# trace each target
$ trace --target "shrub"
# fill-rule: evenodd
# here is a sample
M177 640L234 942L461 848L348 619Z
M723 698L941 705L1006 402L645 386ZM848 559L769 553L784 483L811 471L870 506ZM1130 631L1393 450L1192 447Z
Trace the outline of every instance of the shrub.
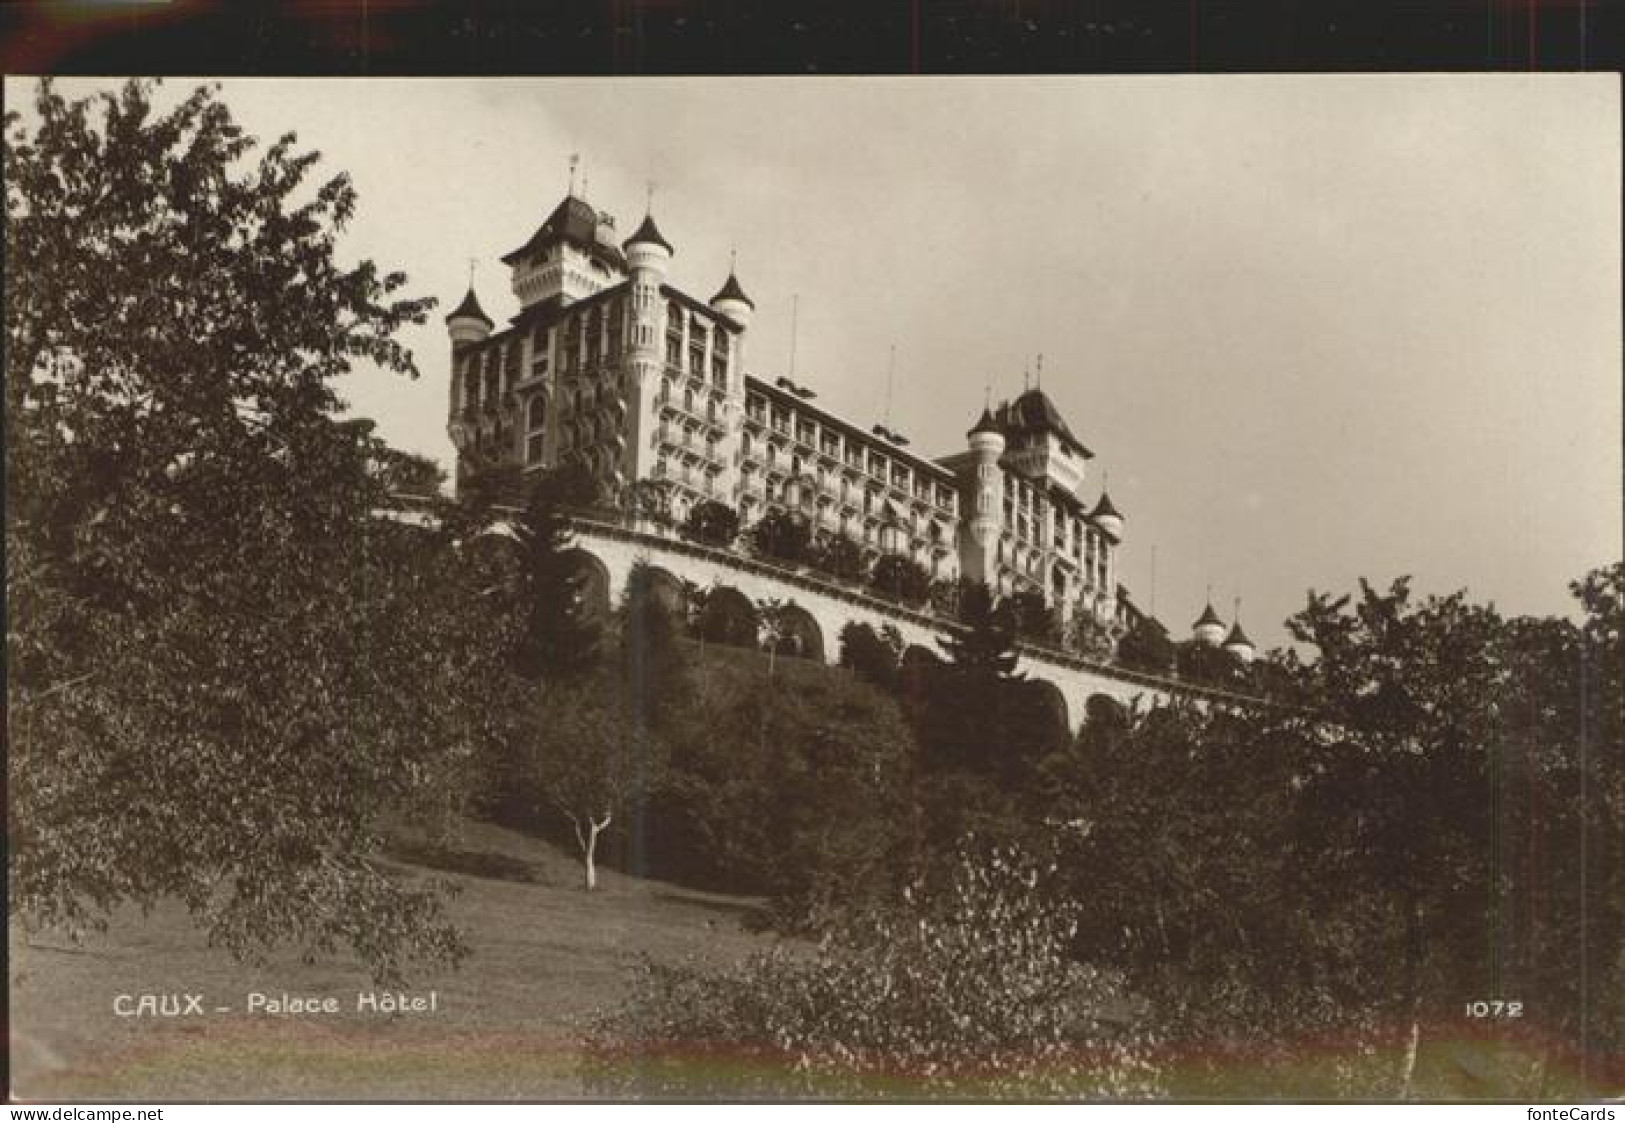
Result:
M931 581L929 574L919 563L901 555L886 555L877 560L871 574L871 586L884 597L907 605L918 606L926 601L930 593Z
M1075 962L1068 954L1078 908L1045 899L1040 871L1011 852L997 851L982 859L962 858L949 883L936 890L917 880L885 909L870 909L836 923L825 941L811 953L776 948L725 974L709 975L692 968L645 968L629 1003L599 1022L589 1042L584 1073L593 1094L667 1097L1072 1099L1149 1097L1158 1093L1146 1035L1134 1027L1135 1011L1118 977Z
M896 687L900 660L904 646L901 635L894 625L886 624L878 632L870 625L857 621L849 621L840 632L840 665L851 668L858 679L889 691Z
M706 500L692 507L680 531L683 537L702 544L722 548L729 548L737 537L739 529L739 517L734 508L714 500Z
M772 510L763 516L749 531L748 535L752 549L760 556L794 565L808 561L811 553L811 527L806 520L781 510Z
M1161 624L1148 617L1136 620L1118 643L1117 657L1125 666L1164 675L1174 668L1176 653L1175 645Z
M865 576L862 546L848 534L832 534L824 536L816 543L812 556L812 563L822 571L840 580L859 581Z
M692 629L695 637L709 642L752 648L757 646L760 633L761 622L755 605L736 590L726 587L715 587L695 597Z

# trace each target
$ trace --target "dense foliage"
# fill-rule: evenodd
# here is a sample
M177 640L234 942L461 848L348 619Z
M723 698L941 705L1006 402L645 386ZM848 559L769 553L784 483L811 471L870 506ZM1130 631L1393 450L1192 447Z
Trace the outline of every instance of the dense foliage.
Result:
M1041 882L1045 872L1009 853L997 851L960 862L945 885L914 881L883 908L868 907L843 920L811 953L783 950L767 953L720 977L679 969L647 967L628 1006L601 1021L589 1052L588 1087L600 1094L645 1097L1083 1099L1145 1098L1159 1091L1146 1036L1134 1028L1135 1006L1116 975L1078 963L1069 950L1079 908L1056 905Z
M771 509L749 528L746 536L752 550L760 557L794 566L809 562L813 553L813 541L810 523L804 517L779 509Z
M382 821L394 813L432 822L460 803L472 754L488 735L492 666L509 626L469 592L480 567L460 562L452 538L375 518L404 469L362 427L338 423L333 380L357 366L415 375L395 331L425 319L432 302L399 296L406 280L366 262L341 265L334 244L357 204L347 176L310 183L318 158L286 136L260 151L208 88L159 110L153 83L130 82L120 92L72 102L42 84L29 119L6 115L6 386L10 908L27 923L83 925L122 903L180 899L217 942L244 955L288 939L316 950L346 947L386 977L412 955L447 956L459 949L430 887L401 884L375 860Z
M683 536L701 544L721 548L730 548L739 534L740 522L738 513L733 507L715 500L706 500L692 506L680 530Z

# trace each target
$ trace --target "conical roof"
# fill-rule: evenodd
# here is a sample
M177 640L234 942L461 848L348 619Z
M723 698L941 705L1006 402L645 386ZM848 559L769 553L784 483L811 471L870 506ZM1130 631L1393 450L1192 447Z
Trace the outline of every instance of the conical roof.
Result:
M1250 648L1254 646L1243 630L1238 619L1232 627L1224 643L1225 647L1238 646L1245 646Z
M1208 602L1202 614L1193 624L1193 628L1199 628L1214 625L1223 626L1223 621L1216 613L1212 605Z
M967 432L967 437L983 432L1000 433L1001 429L990 410L985 406L976 424Z
M447 323L454 319L463 318L473 318L481 320L489 327L494 325L494 321L484 312L479 303L472 287L470 287L462 301L446 318Z
M644 243L650 243L659 245L665 248L668 254L675 254L675 250L671 245L661 234L652 217L652 213L647 213L637 229L623 244L623 248L630 248L633 244Z
M1095 507L1090 513L1090 517L1098 520L1103 517L1113 517L1120 520L1124 518L1114 507L1107 492L1103 491L1100 498Z
M740 285L734 272L731 271L722 288L710 299L713 305L724 300L732 300L744 303L754 310L755 306L754 301L745 293Z

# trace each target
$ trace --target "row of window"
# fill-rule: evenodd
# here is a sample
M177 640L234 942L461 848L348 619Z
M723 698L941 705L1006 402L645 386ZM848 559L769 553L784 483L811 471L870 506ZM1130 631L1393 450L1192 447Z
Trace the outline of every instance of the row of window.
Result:
M956 491L949 484L932 479L912 465L890 456L850 434L797 415L783 404L768 401L762 394L747 394L746 411L748 420L780 436L793 439L804 448L864 472L910 498L929 503L951 513L956 505ZM753 452L747 432L743 452ZM800 471L798 457L795 471Z

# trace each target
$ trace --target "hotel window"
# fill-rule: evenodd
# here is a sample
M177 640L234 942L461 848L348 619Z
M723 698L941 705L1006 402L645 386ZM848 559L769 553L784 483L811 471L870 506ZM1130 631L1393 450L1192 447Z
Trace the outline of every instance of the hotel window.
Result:
M711 366L712 382L717 389L725 389L727 384L727 361L725 356L720 355L713 357Z

